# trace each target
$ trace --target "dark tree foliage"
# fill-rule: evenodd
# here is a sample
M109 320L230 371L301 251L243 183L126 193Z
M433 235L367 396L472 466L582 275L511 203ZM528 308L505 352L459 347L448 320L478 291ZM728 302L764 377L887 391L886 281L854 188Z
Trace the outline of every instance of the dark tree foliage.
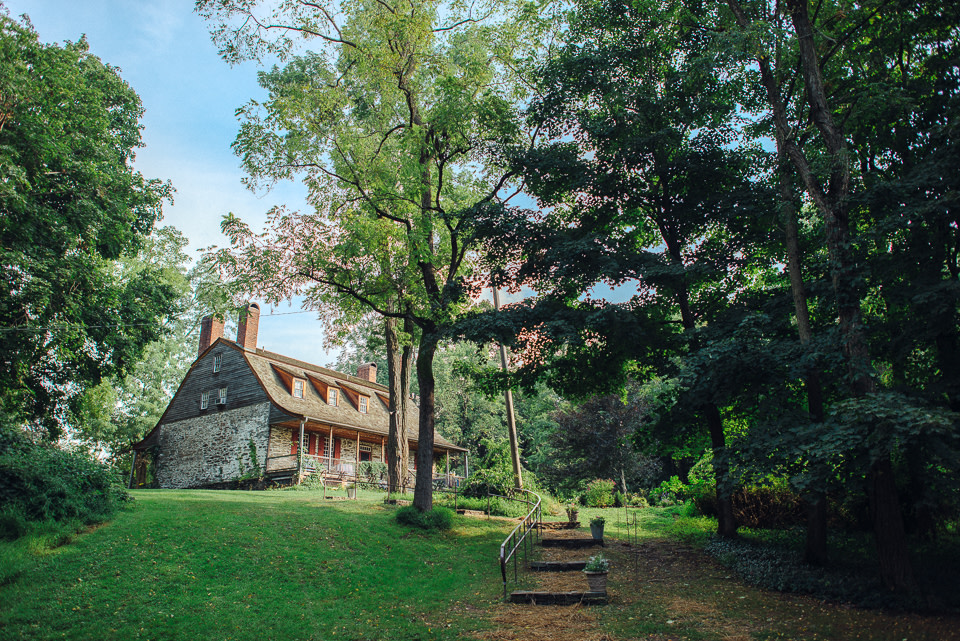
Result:
M80 392L109 375L123 372L138 360L144 345L160 338L162 321L177 294L154 269L144 269L122 280L114 260L134 254L160 216L162 200L170 195L171 186L145 178L130 167L134 149L140 145L141 104L136 94L120 77L117 70L89 54L85 39L62 46L40 44L32 26L0 14L0 264L3 268L0 289L0 391L3 409L56 435L80 398Z
M568 491L576 490L581 482L601 478L614 479L622 491L635 491L643 487L649 488L651 482L649 458L635 448L634 434L643 429L642 424L647 419L648 401L637 384L629 384L626 399L618 395L596 396L575 407L558 411L553 415L558 424L547 439L553 453L550 462L543 466L541 473L544 481L552 487Z
M664 5L583 2L571 27L568 45L545 70L540 97L533 104L530 116L543 128L548 142L514 160L541 208L540 212L505 210L482 230L494 239L485 249L497 281L531 286L542 294L538 300L503 314L522 328L514 342L522 356L521 383L543 376L565 394L580 396L617 390L636 363L642 363L642 377L677 375L677 356L703 348L703 329L731 314L742 315L742 294L772 266L768 245L771 193L754 179L766 156L758 149L731 147L738 137L733 85L719 79L698 52L702 45L698 32L684 28ZM706 393L688 398L689 418L709 434L719 476L725 479L724 430L719 407L728 402L719 386ZM618 304L584 295L600 283L634 288L637 293L626 303ZM721 510L720 532L730 536L737 530L728 509ZM729 482L718 484L721 505L729 507ZM713 383L724 383L720 372Z

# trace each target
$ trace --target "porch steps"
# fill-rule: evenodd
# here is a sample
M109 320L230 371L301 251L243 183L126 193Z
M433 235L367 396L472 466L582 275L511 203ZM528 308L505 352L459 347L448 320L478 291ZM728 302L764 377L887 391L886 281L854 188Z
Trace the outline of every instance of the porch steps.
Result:
M582 571L586 565L586 561L534 561L529 564L530 571L549 572Z
M540 540L543 547L549 547L569 549L576 549L599 546L603 547L604 544L602 540L598 540L591 537L584 537L580 538L544 538Z
M608 595L603 592L579 591L559 592L527 591L519 590L511 593L509 599L511 603L542 605L571 605L575 604L594 605L608 604Z

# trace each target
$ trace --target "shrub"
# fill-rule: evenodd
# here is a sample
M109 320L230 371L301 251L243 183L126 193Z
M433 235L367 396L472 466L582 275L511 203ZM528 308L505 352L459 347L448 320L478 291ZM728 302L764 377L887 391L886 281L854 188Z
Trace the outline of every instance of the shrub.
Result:
M616 485L614 481L607 479L596 479L588 484L583 496L583 504L589 507L611 507L614 503L613 491Z
M650 500L653 504L666 507L674 505L678 502L683 501L686 495L686 486L680 481L678 476L674 475L669 479L664 481L656 488L649 493Z
M0 510L0 540L14 540L26 534L29 528L28 522L19 509L12 506L8 506Z
M734 491L732 495L733 510L734 516L740 526L756 529L781 529L805 523L802 501L797 494L785 487L748 486ZM700 482L686 487L684 491L686 496L690 498L699 513L705 516L716 516L718 512L715 487L713 483Z
M476 469L461 487L462 494L469 497L484 497L488 494L508 495L513 489L513 477L512 472L501 468Z
M385 463L378 461L362 461L357 466L357 476L366 483L373 485L378 485L386 480L388 468Z
M454 513L450 509L438 506L427 512L422 512L414 506L405 506L398 510L395 518L399 524L426 530L449 530L452 526Z
M61 449L50 444L33 442L24 435L13 432L0 433L0 509L4 514L6 536L21 530L19 519L30 522L78 520L88 524L102 521L113 515L130 496L121 485L120 480L109 467L81 451Z

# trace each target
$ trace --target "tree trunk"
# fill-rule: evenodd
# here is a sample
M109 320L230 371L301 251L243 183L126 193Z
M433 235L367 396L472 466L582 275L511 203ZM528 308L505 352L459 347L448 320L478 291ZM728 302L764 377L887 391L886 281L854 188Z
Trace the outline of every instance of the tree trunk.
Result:
M435 384L433 362L440 336L435 326L423 327L417 358L417 373L420 392L419 429L416 458L417 464L414 498L414 506L422 512L432 510L433 478L432 470L433 464L435 414Z
M504 393L507 421L515 489L523 489L522 470L519 451L519 445L511 390L507 388ZM499 349L502 370L505 375L508 371L508 363L505 345L500 344ZM493 289L494 308L498 311L500 307L498 289L494 284Z
M738 525L733 511L732 498L732 489L729 476L729 467L726 459L725 438L722 420L719 410L713 403L706 405L704 411L709 431L713 453L713 465L716 481L716 493L718 505L718 536L732 538L737 536Z
M401 444L400 456L402 463L400 470L401 478L401 487L405 488L410 485L411 477L409 469L409 440L411 436L408 419L409 415L409 405L411 401L410 382L413 369L413 356L414 348L411 342L415 333L415 325L409 317L404 317L404 332L406 336L402 349L400 385L400 404L403 432L405 437Z
M388 316L384 319L388 369L388 379L390 403L389 428L387 443L388 493L402 492L407 462L406 450L407 438L405 427L405 406L402 381L402 358L397 329L398 318Z
M781 216L784 227L787 264L799 335L802 344L809 345L812 335L805 285L802 274L798 227L793 190L789 183L787 170L783 163L785 159L781 149L781 161L778 178L781 202ZM827 550L826 496L823 488L809 492L805 498L807 526L806 532L805 559L809 564L820 565L826 564ZM805 382L810 418L813 422L822 424L824 419L823 399L819 367L807 371Z

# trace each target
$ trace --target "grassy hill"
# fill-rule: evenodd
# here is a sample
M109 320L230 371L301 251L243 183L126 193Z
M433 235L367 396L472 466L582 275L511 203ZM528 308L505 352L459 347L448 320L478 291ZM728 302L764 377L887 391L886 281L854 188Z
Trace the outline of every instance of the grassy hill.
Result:
M135 491L135 505L111 522L41 557L11 582L0 588L0 639L367 639L451 639L485 624L468 614L495 601L501 592L495 553L508 528L503 521L458 518L452 531L444 533L412 532L393 523L393 509L375 501L325 501L315 492L153 491Z

